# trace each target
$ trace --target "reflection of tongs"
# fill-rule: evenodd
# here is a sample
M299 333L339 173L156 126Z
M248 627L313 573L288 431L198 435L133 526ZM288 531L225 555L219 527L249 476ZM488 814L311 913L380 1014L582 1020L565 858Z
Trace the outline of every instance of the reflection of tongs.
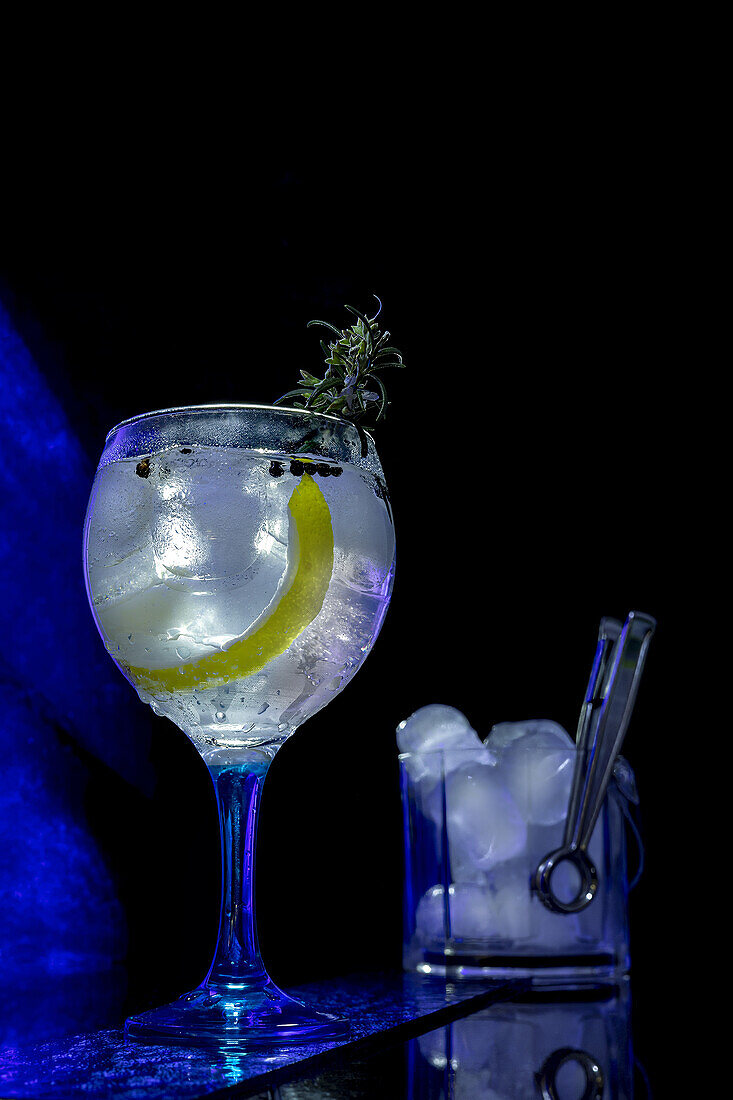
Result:
M536 870L532 886L546 907L557 913L572 913L580 911L592 901L598 886L598 872L586 852L632 712L649 643L656 626L654 618L637 612L630 612L624 625L614 619L604 618L600 625L597 648L586 695L578 724L576 758L563 842L560 848L546 856ZM580 874L580 881L576 894L569 900L562 900L552 889L553 871L563 862L571 862Z

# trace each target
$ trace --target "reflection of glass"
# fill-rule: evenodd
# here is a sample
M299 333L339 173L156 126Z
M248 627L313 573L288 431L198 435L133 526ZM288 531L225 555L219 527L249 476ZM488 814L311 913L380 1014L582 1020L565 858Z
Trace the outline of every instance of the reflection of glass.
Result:
M340 692L361 665L380 629L391 593L394 552L393 526L381 467L370 438L343 421L290 409L240 405L193 407L146 414L117 426L108 436L92 490L85 526L85 566L89 600L105 646L141 698L187 733L207 764L216 790L222 835L223 893L219 939L211 972L197 989L174 1003L127 1020L127 1034L233 1041L300 1039L339 1033L347 1026L342 1018L310 1010L278 990L267 975L258 949L253 896L256 821L262 784L276 751L296 729Z
M634 1063L631 1040L629 987L624 985L595 990L595 997L551 1002L528 999L510 1003L499 1003L411 1041L408 1052L409 1095L416 1100L434 1100L448 1096L463 1100L524 1100L529 1097L584 1098L627 1100L634 1095Z
M599 873L599 887L591 903L580 912L554 912L545 907L531 888L538 861L561 843L576 748L561 728L539 722L495 733L482 747L429 753L403 753L400 758L405 826L405 921L404 962L405 968L457 977L530 977L535 985L581 985L623 974L629 966L625 823L631 818L629 801L637 798L630 767L621 759L588 848ZM555 886L559 896L577 894L576 870L568 863L557 866Z

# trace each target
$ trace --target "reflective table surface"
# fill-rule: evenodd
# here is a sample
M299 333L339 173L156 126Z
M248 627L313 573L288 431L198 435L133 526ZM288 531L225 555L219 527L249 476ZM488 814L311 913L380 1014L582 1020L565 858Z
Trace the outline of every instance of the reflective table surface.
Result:
M216 1049L188 1046L150 1045L124 1038L121 1027L108 1027L6 1046L0 1054L0 1096L38 1100L109 1097L118 1100L181 1100L198 1097L255 1097L270 1100L357 1100L368 1097L423 1100L464 1097L471 1100L516 1100L527 1097L612 1100L645 1100L651 1093L648 1075L633 1050L630 983L565 992L533 991L525 980L501 982L452 982L397 971L335 978L290 991L319 1006L344 1012L352 1022L349 1035L339 1040L271 1049Z

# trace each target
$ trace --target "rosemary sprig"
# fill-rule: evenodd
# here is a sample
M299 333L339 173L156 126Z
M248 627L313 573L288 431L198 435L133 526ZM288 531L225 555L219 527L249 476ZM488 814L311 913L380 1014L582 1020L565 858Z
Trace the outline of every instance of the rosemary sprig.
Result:
M388 404L385 384L378 372L391 367L404 368L401 352L388 343L390 335L388 331L381 332L376 322L382 307L380 299L374 295L379 307L371 319L349 304L344 307L357 318L350 327L340 330L328 322L317 320L309 321L307 327L318 325L328 329L334 337L330 342L320 341L325 358L326 370L322 378L301 369L300 384L277 399L275 405L285 402L295 407L338 416L356 424L376 412L375 424L384 418Z

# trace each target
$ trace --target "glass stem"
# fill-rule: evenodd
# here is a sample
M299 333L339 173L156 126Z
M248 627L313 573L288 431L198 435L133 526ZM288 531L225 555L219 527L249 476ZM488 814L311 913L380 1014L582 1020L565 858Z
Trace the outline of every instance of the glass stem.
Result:
M244 762L222 763L206 760L214 784L219 814L222 855L222 893L219 932L216 951L210 972L203 984L208 988L221 992L263 987L269 980L260 953L256 925L254 891L255 883L255 860L258 814L262 788L273 755L263 750L250 750Z

